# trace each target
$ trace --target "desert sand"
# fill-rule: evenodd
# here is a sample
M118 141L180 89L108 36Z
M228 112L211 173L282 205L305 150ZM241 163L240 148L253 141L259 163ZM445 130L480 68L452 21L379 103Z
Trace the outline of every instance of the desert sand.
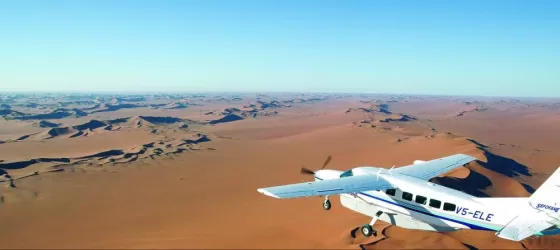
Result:
M311 180L299 173L301 167L318 168L329 154L332 158L329 168L342 170L365 165L388 168L458 153L470 154L480 160L431 181L481 197L528 197L560 164L560 100L507 98L390 95L296 94L155 94L149 95L101 94L1 94L0 102L0 248L210 248L307 249L312 248L357 249L417 248L432 249L525 249L560 248L560 237L552 236L528 239L518 243L497 238L492 232L466 230L448 233L427 232L403 229L381 222L375 226L382 234L366 239L355 229L371 219L344 209L334 197L332 210L324 211L321 205L322 198L278 200L259 194L257 188Z

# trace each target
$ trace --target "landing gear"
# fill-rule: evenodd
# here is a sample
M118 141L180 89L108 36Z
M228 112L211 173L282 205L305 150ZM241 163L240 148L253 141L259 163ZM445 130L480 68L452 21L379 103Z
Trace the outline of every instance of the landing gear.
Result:
M328 194L325 198L324 203L323 201L323 206L324 210L330 210L331 208L331 203L329 199L328 198Z
M377 232L373 229L371 225L367 224L363 225L362 224L361 230L362 234L367 237L369 237L373 234L375 234L376 237Z
M383 212L382 211L378 211L372 219L372 221L368 224L366 224L361 227L361 231L362 233L365 237L369 237L372 235L377 236L377 231L372 228L372 227L380 216L381 216Z

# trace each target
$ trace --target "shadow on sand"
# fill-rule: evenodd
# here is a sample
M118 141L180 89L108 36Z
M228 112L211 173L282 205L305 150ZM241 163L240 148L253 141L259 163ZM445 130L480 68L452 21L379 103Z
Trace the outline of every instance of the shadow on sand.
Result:
M490 152L484 149L484 154L488 161L487 163L479 162L481 166L496 172L500 173L509 177L516 177L521 175L528 176L532 176L527 166L524 165L512 159L497 155Z
M449 188L464 192L471 195L478 197L488 197L490 196L483 191L481 191L493 185L489 178L471 169L469 175L465 178L447 177L449 176L441 177L436 177L431 179L432 182L436 183Z
M487 163L479 160L475 161L481 166L487 169L511 178L521 176L533 176L528 167L512 159L492 153L489 147L473 139L467 139L476 145L478 149L482 150L483 153L487 160ZM483 175L469 168L471 173L464 179L452 177L437 177L432 179L432 181L441 185L460 191L464 192L477 197L490 197L483 190L493 185L490 179ZM527 184L521 183L525 190L530 193L534 193L535 189Z
M512 159L497 155L489 151L490 147L472 139L467 139L471 142L478 146L476 147L483 151L484 155L487 159L487 162L483 162L479 161L478 163L482 166L495 172L497 172L509 177L516 177L521 175L528 176L532 176L527 166L524 165Z
M65 158L37 158L39 159L34 159L25 161L21 161L8 163L0 163L0 170L3 169L21 169L29 166L33 164L44 162L52 162L65 163L69 163L71 159Z

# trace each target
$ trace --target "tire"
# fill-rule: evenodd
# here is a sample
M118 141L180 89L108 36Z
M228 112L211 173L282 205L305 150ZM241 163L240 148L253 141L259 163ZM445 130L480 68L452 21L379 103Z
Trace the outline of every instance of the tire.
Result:
M329 200L325 200L327 201L324 201L323 206L324 210L330 210L331 208L331 202Z
M364 225L363 225L360 230L362 234L366 237L369 237L374 234L374 231L372 227L368 224Z

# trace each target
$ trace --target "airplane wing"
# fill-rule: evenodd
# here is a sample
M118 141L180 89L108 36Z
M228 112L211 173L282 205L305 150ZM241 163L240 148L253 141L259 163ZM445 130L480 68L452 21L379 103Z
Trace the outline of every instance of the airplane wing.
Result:
M427 180L440 175L444 173L452 170L477 159L469 155L461 154L456 154L449 156L445 157L424 162L407 166L396 168L392 170L393 173L397 173L422 179Z
M335 179L318 181L285 185L258 189L257 191L263 194L276 198L290 198L327 195L358 192L373 190L379 190L388 189L394 187L391 183L384 179L383 176L373 175L363 175L353 176Z
M524 239L551 227L554 224L548 222L551 218L542 211L534 212L534 210L531 212L523 213L512 220L503 228L495 234L499 237L510 240L516 241L520 241Z

